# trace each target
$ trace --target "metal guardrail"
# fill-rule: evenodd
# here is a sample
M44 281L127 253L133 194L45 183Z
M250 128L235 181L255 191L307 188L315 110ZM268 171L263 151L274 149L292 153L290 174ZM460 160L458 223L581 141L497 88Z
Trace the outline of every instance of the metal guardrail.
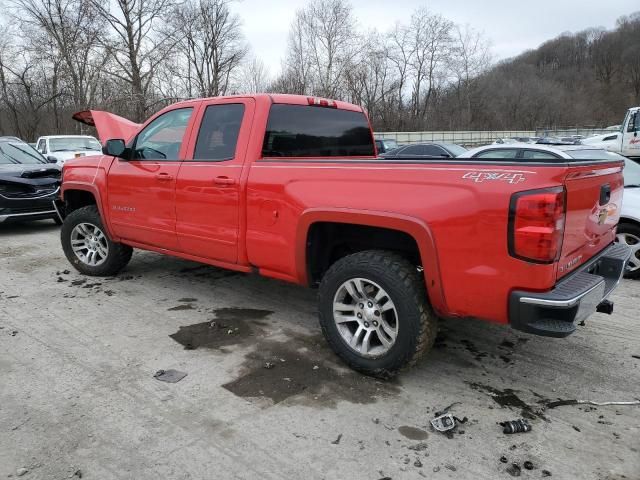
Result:
M610 133L615 131L600 128L580 127L562 127L560 128L541 128L534 130L509 130L487 131L433 131L411 132L375 132L375 137L383 139L393 139L399 144L405 144L429 142L436 142L453 143L467 147L471 147L490 144L500 138L522 137L567 136L580 135L584 137L600 134Z
M516 130L518 131L434 131L412 132L375 132L375 137L383 139L394 139L399 144L404 144L428 142L438 142L453 143L464 146L473 146L484 145L492 143L499 138L522 137L528 137L537 136L535 131Z

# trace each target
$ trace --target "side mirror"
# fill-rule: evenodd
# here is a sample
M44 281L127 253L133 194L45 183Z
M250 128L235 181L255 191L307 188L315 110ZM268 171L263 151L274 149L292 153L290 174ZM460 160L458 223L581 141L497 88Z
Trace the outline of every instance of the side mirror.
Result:
M58 163L58 159L55 157L51 156L47 156L46 159L48 163L50 163L54 164Z
M121 139L108 139L102 148L102 153L106 155L117 157L121 157L126 150L125 140Z

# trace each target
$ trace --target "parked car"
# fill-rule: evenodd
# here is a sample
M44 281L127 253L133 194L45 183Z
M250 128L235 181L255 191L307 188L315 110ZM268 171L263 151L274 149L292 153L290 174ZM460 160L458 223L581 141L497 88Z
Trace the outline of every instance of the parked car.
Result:
M617 238L619 242L628 244L633 252L628 263L625 276L628 278L640 278L640 165L629 159L625 160L624 181L624 193L621 216L617 231Z
M94 136L78 135L55 135L51 136L43 136L39 138L36 144L37 150L49 160L54 160L60 165L64 164L66 160L77 158L88 155L96 155L101 153L101 146L98 140Z
M465 148L455 144L440 142L431 142L429 143L419 143L411 144L396 148L396 149L380 156L385 158L408 157L443 158L454 158L467 150Z
M55 202L59 196L61 177L61 170L59 166L47 162L42 155L26 143L14 137L0 137L0 223L31 220L52 219L58 224L62 223L61 218L58 214Z
M507 138L498 138L492 143L497 144L521 143L534 143L538 141L542 137L511 137Z
M399 147L395 139L375 139L375 143L378 154L387 153Z
M564 161L589 160L595 161L600 160L608 160L621 162L625 160L622 156L605 150L601 148L583 145L577 145L568 143L550 144L546 144L512 143L514 144L496 145L491 145L475 148L467 151L457 158L480 159L492 159L527 161L547 161L561 163Z
M367 374L386 377L413 363L434 344L438 317L485 319L538 335L564 337L576 330L576 324L596 310L611 313L613 305L607 298L623 274L631 248L614 242L623 190L622 163L617 157L572 160L497 161L498 167L481 160L403 156L376 158L372 132L362 107L346 103L303 96L270 94L196 99L170 105L140 125L101 111L82 112L73 117L96 126L105 155L80 158L66 164L62 190L67 214L61 232L62 249L71 264L84 275L113 276L128 264L134 247L222 267L319 288L319 320L328 344L348 365Z

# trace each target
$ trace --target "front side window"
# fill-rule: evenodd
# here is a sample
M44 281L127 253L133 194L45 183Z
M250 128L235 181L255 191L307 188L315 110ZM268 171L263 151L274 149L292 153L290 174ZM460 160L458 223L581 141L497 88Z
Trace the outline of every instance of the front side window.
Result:
M428 145L426 146L425 147L425 155L433 157L451 157L444 149L436 145Z
M40 153L45 153L45 141L46 140L42 139L38 142L37 149Z
M194 156L194 160L223 161L233 159L235 156L236 146L244 112L244 104L222 104L207 106L200 128L195 148Z
M172 110L160 116L147 125L138 136L136 140L133 155L133 159L140 160L154 160L165 161L178 160L180 150L186 129L193 110L192 108L183 108Z
M275 104L271 107L263 146L262 157L329 157L374 156L374 143L366 116L361 112L313 106L280 104Z
M504 159L516 159L518 152L516 149L495 149L491 150L487 150L474 155L474 158Z

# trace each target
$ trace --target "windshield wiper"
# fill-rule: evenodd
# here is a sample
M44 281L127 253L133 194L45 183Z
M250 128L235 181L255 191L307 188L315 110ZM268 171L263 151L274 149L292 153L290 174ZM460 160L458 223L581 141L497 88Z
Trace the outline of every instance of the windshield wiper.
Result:
M640 184L626 184L625 183L624 188L640 188Z

